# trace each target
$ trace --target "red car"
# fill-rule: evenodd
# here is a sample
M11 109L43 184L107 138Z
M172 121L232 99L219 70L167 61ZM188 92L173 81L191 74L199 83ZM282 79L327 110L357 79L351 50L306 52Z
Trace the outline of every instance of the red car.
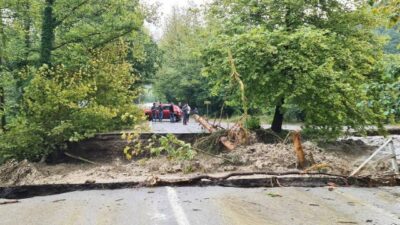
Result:
M181 120L183 113L181 109L176 105L174 105L174 110L175 118L176 122L179 122ZM163 109L163 119L170 119L170 114L169 107L170 109L170 104L161 104ZM145 109L144 111L146 116L148 117L148 120L152 120L152 114L151 109Z

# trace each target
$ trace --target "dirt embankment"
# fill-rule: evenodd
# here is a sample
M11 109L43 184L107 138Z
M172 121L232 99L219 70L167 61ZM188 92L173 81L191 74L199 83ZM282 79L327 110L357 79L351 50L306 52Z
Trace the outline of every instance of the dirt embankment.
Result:
M248 146L239 147L232 152L224 152L215 157L199 153L194 160L181 162L168 159L164 156L128 162L117 158L111 163L96 165L81 163L64 163L52 165L37 163L30 163L26 161L19 162L11 161L0 167L0 186L38 184L75 183L96 182L112 182L141 181L154 175L166 178L173 177L189 176L206 173L211 174L235 171L255 171L278 172L297 171L296 158L292 144L270 144L256 143ZM303 146L307 161L314 165L318 164L322 165L309 172L324 172L347 175L365 160L385 139L381 137L368 138L344 139L338 141L319 145L306 141ZM381 154L364 169L359 175L380 176L391 172L391 165L388 159L382 160L387 155ZM393 136L397 149L400 144L400 136Z

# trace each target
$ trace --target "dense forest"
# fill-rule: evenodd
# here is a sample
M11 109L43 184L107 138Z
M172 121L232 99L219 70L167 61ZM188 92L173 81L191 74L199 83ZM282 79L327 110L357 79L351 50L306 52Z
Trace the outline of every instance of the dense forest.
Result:
M64 150L68 143L85 139L99 132L129 128L144 121L143 111L135 105L145 85L152 85L157 101L186 102L204 112L206 102L211 102L210 110L218 116L223 111L223 115L248 114L252 117L270 116L273 131L280 132L284 121L295 118L304 124L305 132L316 135L339 136L345 126L363 132L366 126L374 125L382 129L384 124L398 122L400 118L400 73L399 34L400 2L396 0L387 1L293 0L214 0L205 5L181 9L176 7L167 19L161 40L153 40L144 24L156 22L158 16L156 7L143 4L136 0L7 0L0 3L0 162L11 158L39 160L56 150Z

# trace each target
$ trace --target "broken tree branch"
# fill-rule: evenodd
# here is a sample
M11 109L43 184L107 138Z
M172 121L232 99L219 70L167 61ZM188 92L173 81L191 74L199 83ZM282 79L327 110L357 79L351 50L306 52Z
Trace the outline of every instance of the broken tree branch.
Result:
M83 157L73 155L67 152L65 152L63 153L69 157L79 160L83 161L84 162L96 165L98 165L98 163L91 161L87 159L81 158Z
M0 202L0 205L4 205L9 204L19 203L21 201L15 200L12 200L8 201Z
M229 141L227 137L222 137L221 136L220 141L228 150L232 151L234 150L236 146L230 141Z
M215 132L216 130L215 128L208 123L205 119L200 116L196 114L196 115L193 116L196 121L197 122L211 133Z

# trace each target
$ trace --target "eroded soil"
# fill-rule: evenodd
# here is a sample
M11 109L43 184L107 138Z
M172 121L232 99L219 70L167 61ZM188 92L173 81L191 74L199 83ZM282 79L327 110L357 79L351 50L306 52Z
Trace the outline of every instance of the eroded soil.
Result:
M94 165L86 163L64 163L53 165L49 165L42 163L32 163L25 161L20 162L10 161L0 167L0 186L38 184L75 183L96 182L110 182L141 181L151 176L159 176L165 178L173 178L207 173L216 174L234 171L257 171L278 172L297 171L296 158L292 144L270 144L256 143L248 146L238 147L234 152L225 152L215 157L199 153L194 160L181 162L168 159L164 156L128 162L122 159L116 158L113 162L99 165ZM387 139L383 137L367 137L365 138L349 138L318 145L311 142L304 142L303 146L307 161L312 165L320 164L321 166L311 170L310 172L318 171L343 175L347 175L359 165L381 144ZM358 175L382 176L391 172L391 165L385 154L381 153ZM397 150L400 145L400 136L393 136Z

